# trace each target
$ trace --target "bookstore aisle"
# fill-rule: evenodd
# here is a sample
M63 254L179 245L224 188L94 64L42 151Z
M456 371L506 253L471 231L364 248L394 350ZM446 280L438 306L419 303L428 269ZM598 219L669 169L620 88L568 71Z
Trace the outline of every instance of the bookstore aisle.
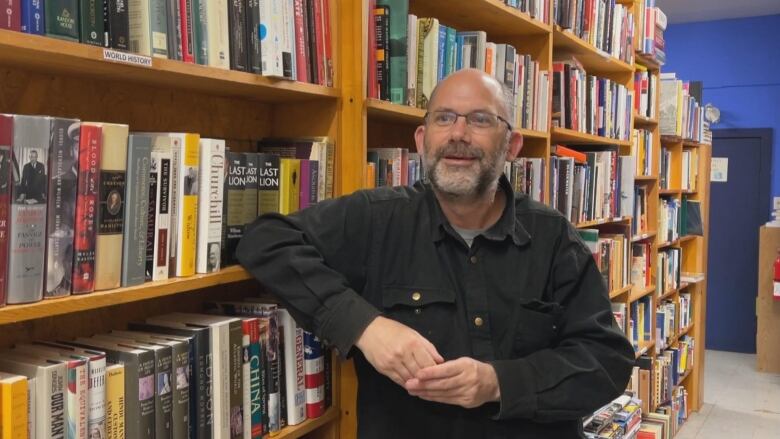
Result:
M709 350L705 352L706 362L704 374L704 403L699 413L692 413L676 437L680 439L710 439L731 438L764 439L777 438L780 431L780 374L758 373L755 368L755 355Z

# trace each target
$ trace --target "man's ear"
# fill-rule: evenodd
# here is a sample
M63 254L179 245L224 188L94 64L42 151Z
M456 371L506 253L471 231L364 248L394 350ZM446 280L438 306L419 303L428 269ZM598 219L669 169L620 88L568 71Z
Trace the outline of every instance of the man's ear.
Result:
M523 136L518 132L513 131L509 136L507 152L507 156L506 157L507 161L511 161L515 159L519 154L522 149L523 145Z
M424 148L425 126L421 125L416 128L414 135L416 145L417 153L424 154Z

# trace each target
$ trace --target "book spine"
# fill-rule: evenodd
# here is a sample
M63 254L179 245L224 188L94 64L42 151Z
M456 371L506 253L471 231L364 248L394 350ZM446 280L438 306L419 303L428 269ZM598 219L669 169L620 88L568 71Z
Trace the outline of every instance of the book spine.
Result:
M153 272L155 264L155 231L158 189L160 164L155 151L150 156L149 186L148 191L146 237L145 260L145 273L144 280L149 281L153 280Z
M242 332L241 347L242 357L241 362L242 366L241 370L242 388L242 405L241 409L242 417L242 438L251 439L251 432L252 428L251 421L251 368L250 361L251 357L250 348L250 338L252 319L242 319L241 326Z
M194 40L195 41L193 50L195 63L202 65L208 65L209 54L208 37L208 31L207 0L192 0L192 20Z
M235 253L238 244L243 235L244 223L244 191L246 187L246 155L238 152L231 151L226 154L229 165L226 183L226 196L224 200L226 204L227 214L225 218L226 226L226 235L225 258L226 264L236 264Z
M183 58L182 35L186 33L186 28L183 32L181 19L182 15L181 0L165 0L167 33L167 44L168 58L181 61Z
M200 152L200 171L198 209L197 254L196 260L197 264L197 273L208 273L218 271L220 267L223 198L225 150L224 140L210 139L201 139Z
M152 56L151 9L152 0L127 0L129 30L129 50L144 56Z
M22 13L21 9L20 0L3 0L2 5L0 8L0 29L12 30L13 31L21 31L22 23L21 17Z
M169 244L167 248L168 260L168 277L176 277L176 271L178 256L178 236L179 232L178 228L180 211L183 200L179 194L180 185L179 176L181 172L179 168L182 166L183 139L178 135L170 134L170 170L168 206L170 215L168 240Z
M128 5L127 0L104 0L104 4L107 9L107 13L105 15L105 19L107 23L105 27L108 34L109 47L119 50L129 50L130 46L130 37L129 22Z
M196 48L195 43L193 16L193 0L179 0L180 24L180 33L182 52L182 61L189 63L195 63L195 52Z
M102 3L97 0L79 0L80 41L85 44L96 46L103 47L105 43L105 39L104 9Z
M125 439L125 395L124 378L125 370L123 364L112 364L106 368L105 377L106 375L106 402L105 406L106 416L106 422L105 439Z
M380 6L389 6L389 28L388 32L390 53L389 54L389 99L394 103L402 105L406 103L405 95L407 83L407 49L408 25L407 18L409 1L389 0L380 0L376 2Z
M309 82L309 74L305 32L306 24L304 14L304 6L305 0L293 0L294 14L295 38L294 40L296 67L296 80L302 82Z
M68 437L86 437L87 425L87 370L85 361L72 360L67 362L67 391Z
M10 229L9 224L12 182L11 172L13 147L13 117L9 115L0 114L0 307L5 306L9 272L7 270L8 265L9 237L9 233Z
M122 255L125 200L125 186L127 159L128 125L104 123L103 128L103 141L100 159L99 194L97 209L98 213L95 253L95 290L101 290L117 288L121 285Z
M200 0L206 2L208 51L207 65L214 67L226 69L230 68L229 38L228 17L228 2L217 0Z
M322 18L323 40L323 59L325 79L324 86L333 87L334 71L332 53L332 38L331 33L330 6L329 0L320 0L322 3Z
M273 212L279 212L279 173L280 159L277 155L262 153L258 153L257 161L258 165L258 215Z
M190 397L189 386L191 381L189 377L190 365L190 352L189 343L185 339L171 345L172 358L171 373L172 401L171 424L171 439L185 439L190 437L190 419L196 417L195 412L190 417ZM193 429L191 434L195 435L195 429Z
M28 433L28 415L29 411L28 402L28 379L21 376L9 378L0 383L0 424L4 427L0 431L3 439L9 439L26 438Z
M149 16L150 26L148 30L150 38L151 48L151 55L155 57L164 58L171 58L175 56L174 52L169 51L169 39L175 41L172 37L176 29L169 29L168 22L167 4L169 0L149 0ZM131 7L130 12L133 12Z
M305 379L305 386L306 416L309 418L315 418L320 416L325 412L324 389L325 376L324 367L324 356L321 342L318 338L308 331L304 331L303 338L305 365L304 363Z
M296 425L306 420L306 401L304 339L304 331L300 328L287 310L281 308L278 312L281 319L281 324L284 329L284 344L285 370L284 370L286 385L287 415L288 425Z
M154 350L155 354L155 372L154 376L155 410L155 438L159 437L170 438L172 433L172 421L173 401L171 377L172 375L172 364L173 358L170 346L161 346Z
M88 368L88 394L87 399L88 403L87 430L91 436L96 432L101 432L101 437L105 437L106 427L106 360L105 356L96 356L89 359L87 364Z
M231 70L246 71L250 71L247 64L248 56L247 44L248 40L247 35L247 13L246 9L247 5L247 0L228 0L228 25L230 38L229 45L229 62Z
M229 424L230 438L235 439L240 439L244 437L244 429L242 425L244 405L243 354L243 332L241 320L236 320L229 324L228 344L229 354L229 368L227 372L229 375Z
M74 41L79 41L79 33L78 0L46 0L44 3L45 17L44 22L46 35L57 38Z
M250 416L251 424L250 439L261 439L264 433L263 426L263 413L262 409L264 397L262 390L263 362L263 352L260 343L260 324L259 319L250 319L249 348L249 353L250 377L249 381L250 391Z
M76 201L76 217L74 247L74 267L72 291L74 294L94 292L95 268L96 223L97 209L97 199L99 180L99 169L102 140L102 126L95 124L82 124L80 134L78 191Z
M280 160L280 213L287 215L298 210L299 205L300 179L300 159L295 159L284 158Z
M262 74L262 59L260 35L260 26L261 22L260 13L260 0L247 0L246 12L247 32L248 71L258 74Z
M317 33L315 7L318 7L314 4L319 0L305 0L305 7L307 35L307 49L309 54L308 61L310 83L319 84L320 72L320 58L317 49ZM369 36L369 42L371 42L369 58L370 65L374 65L374 61L371 57L374 49L374 45L371 39L372 32ZM376 85L375 70L371 69L375 74L371 84ZM368 96L376 98L376 90ZM369 5L369 11L374 10Z
M288 1L280 1L281 15L281 21L276 22L280 29L279 36L281 40L281 49L283 72L284 78L294 80L296 76L295 49L294 34L294 12L292 2Z
M246 157L246 183L243 195L243 214L242 221L244 229L256 219L258 215L258 154L256 153L243 153Z
M199 157L199 135L188 133L182 136L180 146L181 155L178 179L177 197L181 202L177 215L177 237L176 241L177 249L177 255L176 276L181 277L194 275L195 271L197 236L198 196L197 189L198 185Z
M156 198L156 217L154 241L153 280L160 280L167 279L169 274L172 228L172 215L173 193L172 189L173 183L173 159L170 151L153 151L152 155L157 158L159 169L157 175L158 180Z
M48 201L46 264L46 283L44 293L44 298L57 297L69 295L71 291L73 268L73 248L75 217L75 207L78 182L78 156L79 148L78 141L80 121L71 119L52 118L51 123L48 190L50 195Z
M22 0L21 17L21 31L30 34L42 35L45 33L44 20L45 13L44 15L43 0Z
M49 118L43 117L14 115L13 120L13 150L12 161L14 181L11 198L11 221L9 241L7 303L12 304L33 302L41 300L43 295L46 238L45 233L47 205L47 167L50 123Z
M127 179L124 215L124 235L123 239L121 283L123 287L144 283L145 277L149 206L151 139L147 136L129 135L127 158Z

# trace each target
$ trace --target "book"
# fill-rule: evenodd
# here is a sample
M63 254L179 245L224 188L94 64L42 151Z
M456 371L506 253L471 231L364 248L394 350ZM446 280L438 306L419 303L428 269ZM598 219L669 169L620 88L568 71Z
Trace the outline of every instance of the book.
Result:
M8 249L10 227L9 223L12 183L11 162L13 143L13 116L0 113L0 307L5 306L9 272L7 272L9 247Z
M426 108L432 92L436 84L436 80L439 60L438 57L439 20L435 18L418 18L418 44L417 77L417 101L416 106L419 108Z
M125 439L125 376L124 378L125 368L124 364L119 363L115 363L106 366L105 374L106 378L106 433L104 437L107 439Z
M179 277L185 277L195 274L197 236L199 160L199 145L200 135L192 133L171 133L172 169L173 188L171 198L171 224L169 274Z
M146 280L147 245L149 222L151 147L151 136L133 134L129 136L127 154L126 192L125 201L122 256L121 286L124 287L142 284Z
M257 204L258 210L258 215L273 212L279 212L280 201L279 184L280 156L269 153L258 153L257 161L258 165L258 200Z
M50 129L50 152L48 187L49 194L47 212L46 280L43 298L61 297L71 293L73 270L73 252L76 200L78 185L78 164L80 121L74 119L52 118Z
M196 273L211 273L219 270L221 266L220 260L222 252L221 246L224 174L224 170L226 157L224 140L212 139L200 139L200 174L203 177L199 179L198 219L196 267Z
M13 115L13 149L12 158L13 186L11 198L9 250L8 259L8 278L7 303L12 304L33 302L41 300L43 296L46 239L45 234L48 188L47 170L48 158L50 121L49 117Z
M279 213L286 215L297 211L299 207L300 203L299 199L300 195L300 159L282 158L280 161L280 183L279 187L280 197L280 202Z
M306 390L304 372L304 331L297 324L287 309L278 309L280 331L284 346L283 351L285 366L284 370L285 388L285 396L287 407L286 415L288 425L296 425L307 419Z
M24 376L4 372L0 372L0 423L3 427L0 433L2 439L19 439L26 438L28 433L28 379Z
M122 255L125 200L125 183L127 163L128 125L118 124L102 123L102 145L100 158L98 200L96 208L97 212L97 232L95 248L95 290L101 290L117 288L121 285Z
M224 217L225 227L225 244L223 260L226 265L231 265L239 263L235 257L236 249L243 235L245 224L244 206L245 198L245 191L247 183L246 155L240 152L228 151L226 154L228 165L228 171L225 181L225 194L223 210L225 213Z
M164 135L153 135L152 140L152 146L150 161L149 215L147 226L147 239L145 273L145 280L163 280L168 278L169 270L169 259L171 228L172 180L172 166L171 139Z
M43 3L45 14L44 23L46 35L51 37L79 42L79 4L78 0L48 0Z
M276 155L283 158L291 158L315 160L318 162L318 202L333 197L334 191L335 147L332 141L327 137L310 137L308 138L266 138L258 142L258 152ZM259 174L261 178L265 175L262 166ZM266 213L262 208L264 202L260 202L261 213ZM259 189L262 190L262 184Z
M205 12L207 19L207 26L205 33L207 40L208 52L206 64L211 67L226 69L230 69L230 57L229 38L230 32L228 18L228 1L200 0L205 3Z
M407 73L407 49L408 25L407 18L409 7L409 0L377 0L377 6L387 8L389 16L389 24L388 43L389 51L388 56L389 72L389 100L394 103L404 105L406 104Z
M22 8L20 4L20 0L5 0L3 6L2 13L0 13L0 29L3 29L15 31L20 31L22 26Z
M77 294L89 293L94 291L95 274L95 252L97 229L97 213L100 155L102 148L102 125L93 123L82 123L80 132L79 147L79 166L78 189L76 201L76 216L74 246L73 278L72 293Z
M243 194L242 216L241 221L243 224L242 230L245 230L248 225L254 222L258 215L258 173L259 167L258 158L258 154L253 152L241 153L245 156L246 170L246 182Z
M4 351L0 357L0 370L26 376L37 381L35 404L35 439L65 439L67 432L67 408L65 402L67 387L67 371L64 363L57 361L49 361L29 356L13 351Z

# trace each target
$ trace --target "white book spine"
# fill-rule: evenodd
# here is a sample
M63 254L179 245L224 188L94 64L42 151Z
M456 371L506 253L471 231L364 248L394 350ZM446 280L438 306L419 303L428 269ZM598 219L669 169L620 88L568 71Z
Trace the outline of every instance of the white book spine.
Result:
M242 366L243 391L242 400L243 426L243 439L251 439L252 426L251 387L251 377L250 354L249 350L250 342L250 336L248 332L244 332L242 338L243 361Z
M260 12L261 28L265 28L266 32L261 34L261 52L262 74L265 76L271 76L284 77L283 72L281 44L281 36L279 31L281 19L281 1L277 0L260 0Z
M416 103L417 66L417 58L418 48L417 41L418 37L417 16L409 13L407 26L408 32L407 55L407 105L415 107Z
M127 9L129 25L129 48L131 52L146 56L151 56L151 30L150 7L150 0L128 0L127 5Z
M36 423L35 419L36 417L37 387L38 381L36 377L30 377L28 380L28 428L28 438L36 438ZM39 384L43 386L43 383Z
M207 25L208 47L208 66L225 69L229 69L229 32L228 21L227 0L205 0L207 5L207 12L208 20Z
M105 437L106 425L106 412L105 408L106 390L106 359L104 357L99 359L93 359L88 362L88 377L89 381L88 388L88 437L95 437L93 433L99 432L101 437Z
M151 156L157 184L156 191L155 223L153 250L154 256L152 277L154 281L167 279L169 272L169 255L171 231L171 207L173 203L171 189L173 180L172 175L173 164L170 150L153 150Z
M220 267L222 224L223 196L225 152L225 140L213 139L200 139L200 177L199 184L197 246L196 269L197 273L208 273L218 271Z
M178 240L178 226L182 200L179 196L179 180L181 172L180 168L182 160L184 137L170 134L170 149L171 159L170 176L169 207L170 217L168 258L169 260L169 277L175 276L176 270L176 264L178 259L180 238Z
M287 425L296 425L306 420L306 403L303 342L303 331L297 324L288 311L284 309L279 309L278 313L283 331L284 340L285 376L286 399L287 403Z
M291 79L296 79L296 74L295 37L294 12L294 5L292 1L283 1L282 18L282 60L286 78ZM306 68L305 65L300 68Z

